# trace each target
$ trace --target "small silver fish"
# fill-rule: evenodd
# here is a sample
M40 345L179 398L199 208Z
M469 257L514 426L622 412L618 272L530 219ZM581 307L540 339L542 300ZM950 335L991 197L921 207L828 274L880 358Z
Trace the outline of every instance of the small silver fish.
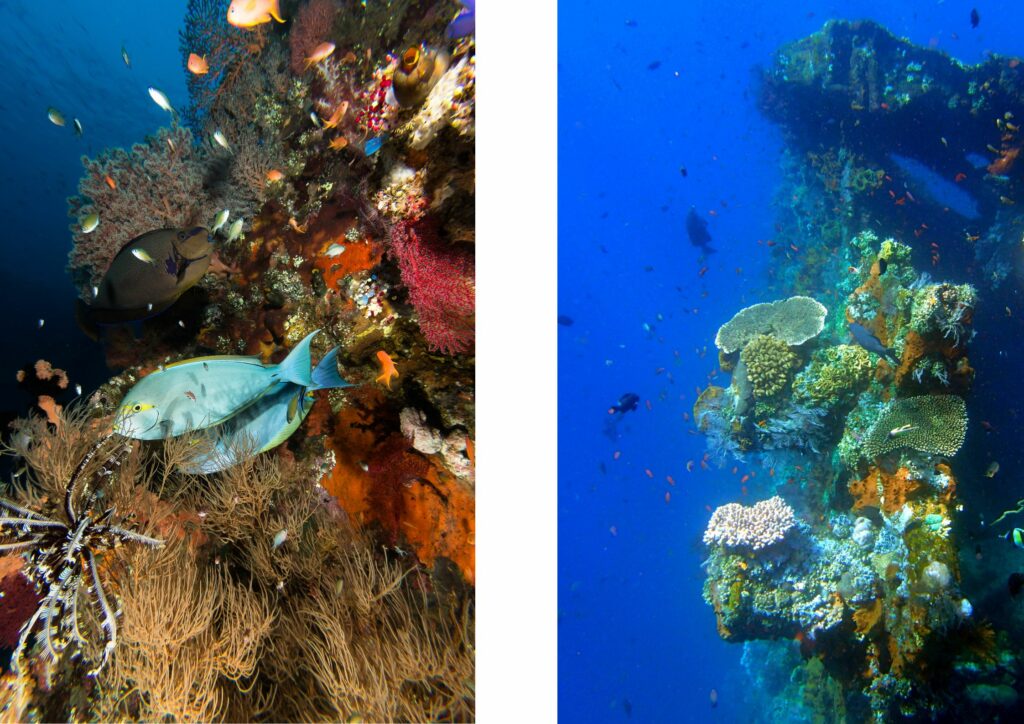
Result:
M212 233L216 233L226 223L230 216L230 209L223 209L214 217L214 224L212 228Z
M282 545L288 538L288 533L287 529L282 529L275 534L273 538L272 550L276 549Z
M185 327L185 325L183 321L182 320L178 320L178 323L177 323L179 327L184 329Z
M169 147L173 153L176 149L175 145L173 141L169 136L166 140Z
M99 290L98 286L93 285L92 290L92 294L94 298L98 296Z
M80 138L83 134L83 127L79 119L75 118L73 120L73 124L76 135Z
M45 319L40 318L38 321L38 328L41 329L44 327L45 323Z
M152 264L156 265L156 262L149 253L143 249L137 248L132 250L132 255L136 258L146 263Z
M322 128L322 122L318 115L314 112L310 112L310 117L314 125L318 128ZM62 123L58 125L63 125Z
M215 142L226 150L230 151L231 149L229 145L225 136L221 130L217 129L213 134L213 139Z
M893 429L888 432L888 437L892 438L915 429L918 426L911 424L907 424Z
M63 128L66 122L62 113L57 109L53 107L49 107L47 110L47 116L52 123Z
M131 68L131 64L129 56L124 46L122 44L121 51L121 56L125 65L129 68Z
M175 111L165 93L154 87L149 87L148 92L153 101L162 109L168 112L175 113Z
M75 391L77 396L81 396L82 392L82 388L81 384L76 384L75 387Z
M227 243L230 243L239 238L242 232L243 222L243 218L238 218L231 226L228 231Z
M94 212L87 215L81 222L81 230L84 235L92 232L98 227L100 220L98 214Z
M324 253L327 257L336 257L340 255L346 251L346 247L340 244L336 243L332 243L326 250Z
M147 311L152 311L154 307L153 303L148 303L147 306Z

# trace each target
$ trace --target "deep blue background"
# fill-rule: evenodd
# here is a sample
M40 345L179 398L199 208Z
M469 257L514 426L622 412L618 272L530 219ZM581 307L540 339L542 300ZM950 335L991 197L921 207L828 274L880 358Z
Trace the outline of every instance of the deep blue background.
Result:
M894 3L622 2L562 0L559 4L559 313L573 318L573 326L559 326L559 714L563 721L741 721L754 713L742 710L741 647L719 640L712 611L701 599L703 546L699 540L713 507L739 498L739 481L729 468L686 473L686 460L700 460L704 442L683 418L717 362L713 339L717 328L743 306L763 299L766 249L755 241L773 237L773 196L779 177L780 133L756 112L753 73L781 44L811 34L832 18L871 18L918 44L933 44L967 63L980 61L986 52L1024 53L1017 29L1024 13L1019 5L978 3L981 25L971 30L969 2ZM971 351L980 378L971 404L992 420L1002 419L1003 443L1013 443L1005 396L1020 355L997 359L990 326ZM684 217L691 204L706 217L717 249L701 278L698 251L685 240ZM621 424L617 441L603 435L607 407L628 390L651 402ZM978 327L1000 315L979 310ZM708 704L712 687L720 694L717 709Z
M168 122L168 116L151 101L146 88L152 84L167 93L176 108L186 105L185 74L178 51L178 32L184 22L185 0L141 2L137 0L82 1L78 0L0 1L0 194L3 256L0 265L0 309L3 313L4 352L0 366L0 411L22 410L34 400L16 386L15 371L43 357L69 372L72 384L81 383L87 392L108 378L99 345L90 341L75 325L73 306L76 293L65 270L71 243L66 198L76 193L83 154L92 156L110 146L129 146ZM67 119L66 127L56 127L46 118L49 105L59 108ZM76 137L71 126L75 116L84 126L84 137ZM131 57L131 70L121 60L122 43ZM40 318L47 321L42 329L37 326Z

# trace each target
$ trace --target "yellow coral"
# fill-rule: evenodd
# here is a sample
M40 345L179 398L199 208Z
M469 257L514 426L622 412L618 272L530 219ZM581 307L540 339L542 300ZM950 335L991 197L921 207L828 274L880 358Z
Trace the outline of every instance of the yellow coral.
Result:
M786 343L770 335L758 335L749 342L741 353L741 358L746 366L748 377L751 383L756 397L769 397L783 390L790 381L792 372L798 361L797 356Z

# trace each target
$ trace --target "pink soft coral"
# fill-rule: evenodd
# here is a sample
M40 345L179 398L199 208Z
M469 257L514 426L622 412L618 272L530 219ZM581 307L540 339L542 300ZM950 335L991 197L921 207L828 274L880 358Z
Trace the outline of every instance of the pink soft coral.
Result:
M421 330L431 348L450 355L467 351L472 347L475 337L475 292L474 265L472 255L464 249L445 244L437 236L434 221L427 216L416 219L404 219L392 227L390 237L390 252L397 260L403 284L408 288L410 301L417 313Z

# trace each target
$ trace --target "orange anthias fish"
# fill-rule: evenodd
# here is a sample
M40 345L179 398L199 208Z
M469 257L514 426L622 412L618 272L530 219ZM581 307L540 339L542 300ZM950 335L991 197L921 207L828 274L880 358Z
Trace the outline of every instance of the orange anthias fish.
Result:
M343 136L340 136L330 141L329 148L333 150L340 150L345 148L348 144L348 140Z
M312 65L325 59L333 53L336 47L334 43L328 42L322 42L312 52L310 56L305 59L307 69Z
M381 350L375 354L381 366L381 375L377 377L375 381L385 383L390 390L390 382L391 378L400 375L391 357L385 351Z
M284 179L284 175L281 171L276 169L272 169L266 173L266 180L269 182L274 182L274 183L282 181Z
M104 180L111 190L116 190L116 184L113 178L109 174L104 176Z
M204 57L201 57L195 53L190 53L187 62L187 69L192 73L196 75L203 75L209 73L209 66Z
M227 13L227 19L230 25L242 28L249 28L266 23L273 19L281 23L285 22L280 12L279 0L232 0Z
M348 101L345 101L338 106L332 114L329 119L323 121L323 125L325 129L331 129L337 126L340 121L344 116L348 109L349 105Z
M300 225L294 217L289 217L289 226L295 231L300 234L305 234L307 230L307 224Z

